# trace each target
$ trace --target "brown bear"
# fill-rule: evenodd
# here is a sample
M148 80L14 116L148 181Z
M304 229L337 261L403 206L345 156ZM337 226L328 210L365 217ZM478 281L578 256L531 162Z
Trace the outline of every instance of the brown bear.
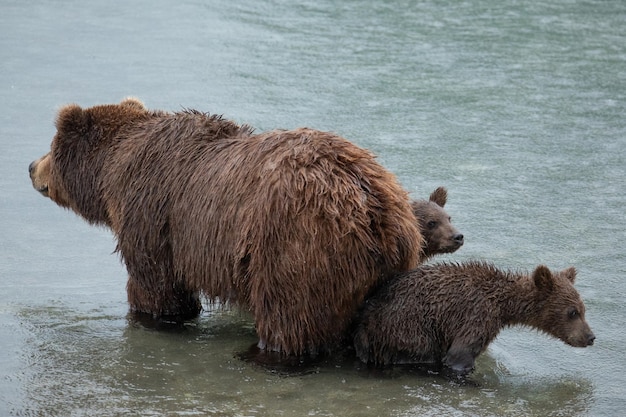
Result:
M93 224L110 226L116 237L118 250L129 272L127 291L131 311L176 320L197 316L201 308L199 295L248 308L253 315L261 349L299 355L326 349L339 339L371 288L397 273L417 267L421 257L422 238L407 195L394 176L377 162L373 154L334 134L305 128L253 134L252 130L217 116L189 110L174 113L147 110L137 99L127 99L118 104L82 108L74 104L60 109L50 152L29 166L33 187L63 207L69 208Z
M537 266L532 275L500 270L490 264L476 261L463 264L442 264L423 266L387 281L366 301L358 318L353 340L357 356L364 362L381 366L393 364L431 364L449 369L456 374L465 375L473 370L475 358L484 351L502 328L515 325L529 326L560 339L571 346L584 347L593 344L595 337L585 319L585 306L573 285L576 275L574 267L553 274L545 265Z
M422 263L436 254L450 253L454 252L460 248L464 243L464 237L451 223L451 219L444 209L443 209L447 201L447 190L443 187L439 187L430 194L429 200L415 200L411 202L413 212L418 222L424 241Z

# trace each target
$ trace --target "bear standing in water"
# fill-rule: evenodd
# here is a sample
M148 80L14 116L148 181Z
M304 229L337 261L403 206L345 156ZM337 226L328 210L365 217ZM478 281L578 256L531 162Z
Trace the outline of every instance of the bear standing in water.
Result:
M504 327L516 325L529 326L560 339L571 346L585 347L593 344L595 337L585 319L585 306L574 286L576 271L572 268L553 273L546 266L538 266L531 275L502 271L487 263L472 262L465 264L441 264L421 267L415 270L398 276L382 285L366 302L358 318L353 342L357 355L363 362L379 365L425 363L446 366L461 375L473 371L475 358L482 353Z
M423 241L407 195L393 174L384 169L371 153L334 134L305 128L253 134L250 128L210 115L191 110L175 113L148 110L137 99L127 99L119 104L83 108L69 104L60 110L50 152L29 166L33 187L59 205L73 210L92 224L109 226L117 238L117 246L129 273L127 292L131 311L178 321L197 316L201 308L199 294L246 308L253 314L261 348L296 355L322 351L342 338L349 323L371 289L396 274L416 267L420 263Z

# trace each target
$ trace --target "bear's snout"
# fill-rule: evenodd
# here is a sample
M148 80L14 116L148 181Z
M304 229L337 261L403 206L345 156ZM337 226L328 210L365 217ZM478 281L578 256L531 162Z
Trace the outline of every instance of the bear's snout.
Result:
M595 336L593 332L589 331L587 332L581 332L577 334L574 334L564 340L566 343L574 347L584 348L588 346L592 346L595 341Z
M30 163L28 169L33 188L48 198L49 186L50 162L49 153L41 158L38 159Z

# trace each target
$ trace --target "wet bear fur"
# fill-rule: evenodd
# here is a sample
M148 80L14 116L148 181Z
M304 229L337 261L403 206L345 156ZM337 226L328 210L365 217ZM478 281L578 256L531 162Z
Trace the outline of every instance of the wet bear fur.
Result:
M253 313L261 349L299 355L325 350L339 339L370 289L397 273L417 267L421 256L422 238L407 195L394 176L381 166L371 153L334 134L305 128L253 134L251 129L216 116L189 110L174 113L147 110L140 101L130 98L118 104L82 108L74 104L61 108L56 121L57 131L48 154L29 165L32 186L61 206L71 209L92 224L109 226L117 238L117 248L129 272L127 291L131 311L181 321L197 315L201 308L200 293L210 300L239 305Z
M473 371L475 358L483 352L504 327L518 325L534 328L560 339L571 346L584 347L593 344L595 338L585 319L585 306L573 285L576 275L574 267L553 273L545 266L538 266L532 274L502 271L490 264L481 262L471 262L464 264L450 264L446 263L424 266L400 275L385 283L366 301L358 319L353 341L357 356L364 362L381 366L396 364L433 364L463 375Z

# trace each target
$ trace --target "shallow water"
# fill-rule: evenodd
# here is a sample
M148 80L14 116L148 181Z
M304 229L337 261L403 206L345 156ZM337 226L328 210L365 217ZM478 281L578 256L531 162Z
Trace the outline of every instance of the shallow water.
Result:
M303 2L245 0L237 2L111 2L103 3L7 1L0 6L0 147L0 253L0 415L32 416L201 415L367 416L454 415L546 415L615 416L626 410L625 300L626 106L626 2L557 0L533 5L510 1L456 2L405 1ZM597 337L595 346L578 350L536 332L519 328L505 330L478 361L471 385L457 385L437 376L397 369L390 373L369 372L348 359L322 361L296 376L285 376L242 360L237 356L256 341L252 322L243 312L207 309L197 321L175 330L153 329L126 319L125 272L114 252L115 243L109 231L93 227L32 191L27 172L28 163L46 152L54 132L53 120L59 106L72 101L84 106L115 102L129 95L140 97L148 107L175 110L185 107L218 113L261 130L307 126L334 131L375 152L415 197L425 197L439 184L449 188L448 211L467 240L460 252L442 259L488 259L503 267L530 269L542 262L556 269L574 265L579 271L577 286L587 306L587 318Z

